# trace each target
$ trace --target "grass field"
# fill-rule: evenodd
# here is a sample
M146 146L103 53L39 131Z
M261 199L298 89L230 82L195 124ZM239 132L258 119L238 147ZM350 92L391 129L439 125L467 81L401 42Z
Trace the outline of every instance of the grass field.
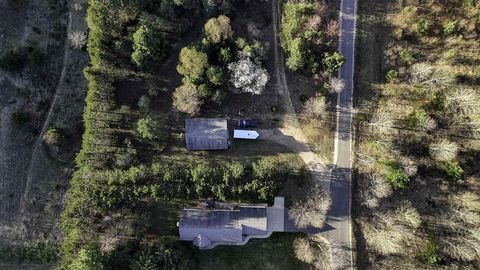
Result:
M292 270L309 269L307 265L297 260L295 257L293 249L293 242L300 234L277 233L266 239L250 241L247 245L235 247L218 247L213 250L205 251L198 251L197 253L200 263L200 269L211 270L265 270Z

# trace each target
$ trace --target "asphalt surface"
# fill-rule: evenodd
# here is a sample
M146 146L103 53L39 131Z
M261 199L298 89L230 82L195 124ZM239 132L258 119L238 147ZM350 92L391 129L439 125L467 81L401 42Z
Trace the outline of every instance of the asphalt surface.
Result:
M332 198L332 206L328 215L327 226L332 228L325 235L332 245L332 262L335 269L353 269L354 267L352 252L351 198L351 186L352 128L352 103L355 49L355 35L357 0L342 0L341 4L340 23L341 28L339 50L346 60L339 72L338 76L345 81L345 89L338 95L337 106L337 129L335 143L335 148L334 167L332 173L332 178L330 184L330 191Z

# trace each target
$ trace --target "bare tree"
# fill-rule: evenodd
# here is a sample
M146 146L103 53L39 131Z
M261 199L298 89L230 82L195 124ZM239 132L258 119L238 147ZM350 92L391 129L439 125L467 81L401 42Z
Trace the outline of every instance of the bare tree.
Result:
M459 113L464 116L471 117L480 114L480 98L476 91L472 89L457 89L456 91L446 96L447 103L449 108L454 112Z
M383 255L396 254L402 253L405 248L405 244L409 239L413 238L415 229L419 227L421 223L421 219L419 214L409 202L402 202L400 207L392 210L382 211L376 211L372 220L362 226L364 235L368 246L377 252Z
M361 188L360 192L362 200L362 204L370 208L375 208L379 206L380 199L388 197L392 194L392 185L379 175L375 174L369 174L364 177L362 177L360 182Z
M403 224L411 228L412 228L416 229L420 227L421 223L421 219L420 215L410 202L401 202L399 207L393 212L393 217L399 224Z
M458 145L454 142L449 141L449 140L444 139L430 145L430 153L431 157L437 160L444 161L446 161L451 160L455 158L458 152Z
M315 259L315 255L308 239L303 237L295 239L294 243L294 250L296 258L304 262L309 264L313 263Z
M339 30L340 29L339 22L338 20L330 20L327 26L326 35L329 37L333 38L338 36Z
M410 67L410 82L413 83L420 83L425 81L429 79L433 73L434 72L434 68L431 64L423 62L422 63L418 63L414 64Z
M326 111L327 105L325 99L325 97L321 96L314 96L307 100L304 105L304 110L305 114L311 117L318 117L324 115Z
M342 79L335 77L331 77L328 81L328 91L333 94L337 94L343 91L343 90L345 86L345 81Z
M200 108L203 103L198 92L197 88L192 84L185 84L177 88L176 88L173 94L173 106L182 112L186 113L190 115L196 115L200 110Z
M86 39L87 37L86 33L85 33L81 31L71 31L70 33L69 31L68 37L71 44L75 49L80 49L84 47L86 43Z
M403 252L403 234L402 232L391 227L377 227L372 224L366 224L363 228L363 233L367 244L370 248L383 255L396 254Z
M307 191L294 201L291 208L288 212L288 214L296 226L300 228L305 228L309 226L319 228L323 227L326 220L326 214L330 207L331 203L331 199L329 194L319 185L316 185Z
M474 211L480 212L480 195L469 191L468 191L453 195L450 198L450 202L454 205L461 208L465 208Z
M394 121L392 117L389 113L383 111L377 110L368 124L369 127L375 131L381 133L385 134L390 132L393 127L394 123Z
M466 232L444 237L440 239L440 244L444 253L455 259L466 261L474 261L480 259L480 231L479 227L474 229L464 231Z
M319 235L310 235L306 238L297 238L294 242L294 252L296 256L299 260L304 262L310 264L314 269L323 270L331 269L331 246L329 242L324 238Z

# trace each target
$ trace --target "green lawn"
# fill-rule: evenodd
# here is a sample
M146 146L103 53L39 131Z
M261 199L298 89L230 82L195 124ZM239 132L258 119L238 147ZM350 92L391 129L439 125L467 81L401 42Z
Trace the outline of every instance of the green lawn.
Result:
M300 234L286 233L274 233L269 239L254 239L244 246L227 247L218 247L212 250L202 251L196 251L200 262L200 269L217 270L257 270L284 270L309 269L308 265L296 259L293 250L293 242L296 238L301 236Z

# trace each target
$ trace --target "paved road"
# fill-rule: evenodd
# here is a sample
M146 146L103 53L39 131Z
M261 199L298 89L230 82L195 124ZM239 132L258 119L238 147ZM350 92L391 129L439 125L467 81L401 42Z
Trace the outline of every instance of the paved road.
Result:
M355 36L356 18L357 0L342 0L341 4L340 23L341 28L339 49L346 60L345 64L338 73L339 77L345 81L345 89L338 95L337 106L337 127L335 145L334 167L330 184L330 190L332 198L332 207L329 213L327 224L335 229L328 231L325 235L332 245L332 261L337 269L353 269L352 248L351 205L351 168L352 146L352 135L351 131L352 121L352 106L353 82L355 47Z

